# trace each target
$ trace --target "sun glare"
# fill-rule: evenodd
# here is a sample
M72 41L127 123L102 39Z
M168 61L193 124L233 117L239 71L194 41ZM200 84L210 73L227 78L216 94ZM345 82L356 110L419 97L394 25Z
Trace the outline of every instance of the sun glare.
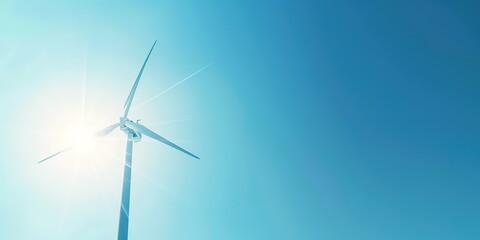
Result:
M78 152L83 153L87 153L93 151L95 147L95 144L96 140L92 135L94 132L94 130L86 124L80 123L73 127L70 132L70 142L72 142Z

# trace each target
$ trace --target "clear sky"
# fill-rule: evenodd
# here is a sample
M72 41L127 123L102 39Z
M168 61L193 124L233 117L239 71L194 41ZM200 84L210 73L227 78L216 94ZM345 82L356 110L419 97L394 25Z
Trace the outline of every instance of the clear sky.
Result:
M115 239L117 230L125 141L120 130L108 138L96 141L93 149L75 150L37 166L37 161L69 144L72 138L70 132L82 123L94 131L118 120L125 100L151 44L158 40L135 96L131 117L199 156L200 161L147 139L134 145L130 229L130 239L327 239L336 240L433 239L480 239L480 93L480 18L478 1L348 1L91 1L7 1L0 2L0 99L2 114L0 149L3 155L0 161L0 239ZM205 69L173 88L168 88L208 65Z

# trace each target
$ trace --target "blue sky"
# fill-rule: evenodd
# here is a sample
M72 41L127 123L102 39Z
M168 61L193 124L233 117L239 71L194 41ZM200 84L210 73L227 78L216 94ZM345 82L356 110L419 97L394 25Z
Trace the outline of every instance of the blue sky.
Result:
M4 136L0 140L3 157L0 161L0 239L115 239L117 230L123 158L125 144L121 131L96 142L93 151L72 151L39 166L35 162L68 144L70 130L82 121L94 130L118 120L125 100L151 44L158 40L135 96L130 116L202 158L198 161L147 139L134 146L130 239L476 239L480 237L479 139L480 41L478 5L475 1L289 1L242 1L237 3L221 1L77 1L7 1L0 2L0 98L4 115L0 129ZM207 65L204 70L144 105L146 101Z

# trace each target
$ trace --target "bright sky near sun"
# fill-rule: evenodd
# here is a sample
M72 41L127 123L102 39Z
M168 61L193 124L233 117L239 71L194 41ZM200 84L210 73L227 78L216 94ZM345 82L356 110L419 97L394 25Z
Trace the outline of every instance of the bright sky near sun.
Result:
M0 3L0 99L2 114L0 146L0 239L46 239L53 240L116 239L126 136L119 129L107 137L93 141L85 136L119 120L125 100L151 45L158 39L137 90L130 117L199 156L199 161L147 138L133 147L133 168L130 216L130 239L207 239L211 240L282 239L378 240L389 239L480 239L480 140L480 93L480 18L478 1L241 1L19 1L7 0ZM40 164L36 162L73 143L80 143L81 147Z

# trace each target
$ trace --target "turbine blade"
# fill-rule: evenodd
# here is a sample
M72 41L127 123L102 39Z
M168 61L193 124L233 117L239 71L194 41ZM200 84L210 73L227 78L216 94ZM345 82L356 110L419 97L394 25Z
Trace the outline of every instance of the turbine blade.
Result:
M42 160L37 162L39 164L45 161L58 155L69 150L73 149L76 146L71 146L69 147L68 147L62 150L55 153L56 154L51 155L46 158Z
M138 123L128 121L124 123L126 126L135 130L150 137L163 143L178 150L195 158L199 159L199 157L198 157L184 149L180 147L166 139L162 137L156 133L142 125Z
M98 131L91 136L93 137L103 137L109 134L121 124L118 123L116 123ZM41 163L62 153L72 149L76 147L76 145L72 145L72 146L66 148L38 162L39 163Z
M121 124L118 123L114 123L116 124L113 124L101 130L97 131L94 135L96 137L103 137L109 134Z
M143 71L151 53L157 41L155 41L148 54L147 57L144 62L136 79L134 84L126 101L124 105L124 117L127 117L132 101L137 87L140 79L142 75Z

